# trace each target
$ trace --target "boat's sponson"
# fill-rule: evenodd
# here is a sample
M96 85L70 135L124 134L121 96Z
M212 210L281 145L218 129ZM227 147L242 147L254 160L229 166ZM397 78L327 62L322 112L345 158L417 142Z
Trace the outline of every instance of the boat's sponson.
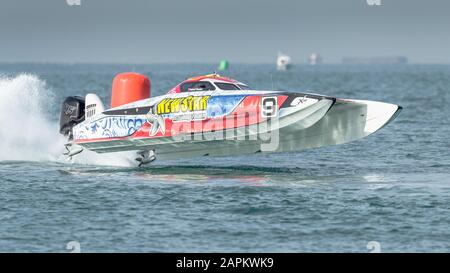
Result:
M394 118L401 108L396 105L372 101L344 100L313 94L277 92L269 91L233 91L223 92L205 91L170 94L136 102L108 110L73 127L74 143L90 150L102 153L131 150L155 150L158 158L176 158L200 156L225 156L245 153L294 151L349 142L366 136L378 130Z

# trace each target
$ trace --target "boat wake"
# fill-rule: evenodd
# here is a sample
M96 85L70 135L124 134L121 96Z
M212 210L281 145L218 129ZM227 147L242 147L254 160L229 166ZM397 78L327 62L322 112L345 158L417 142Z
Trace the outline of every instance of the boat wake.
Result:
M57 159L59 149L64 142L63 138L59 136L56 121L53 125L47 118L44 109L48 109L47 107L52 99L52 92L47 88L46 83L34 75L22 74L15 77L8 77L0 76L0 160L13 160L52 161Z
M37 161L68 162L60 155L63 151L63 146L66 141L65 138L58 133L58 121L49 119L51 114L49 110L55 108L55 104L59 110L59 103L55 103L54 92L47 86L46 82L35 75L27 74L21 74L13 77L0 75L0 161ZM90 152L75 158L72 162L79 164L98 165L133 166L134 163L124 155L102 155Z

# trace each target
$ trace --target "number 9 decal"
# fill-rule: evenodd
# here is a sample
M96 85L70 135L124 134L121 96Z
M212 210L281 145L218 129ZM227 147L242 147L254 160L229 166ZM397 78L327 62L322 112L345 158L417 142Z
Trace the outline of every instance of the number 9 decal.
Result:
M262 100L261 115L263 118L267 118L276 117L278 113L278 108L277 97L263 97Z

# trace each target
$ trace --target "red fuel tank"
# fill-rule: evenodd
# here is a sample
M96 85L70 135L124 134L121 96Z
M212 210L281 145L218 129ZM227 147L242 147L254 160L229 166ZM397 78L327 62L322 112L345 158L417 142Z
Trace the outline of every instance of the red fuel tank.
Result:
M140 100L149 98L151 85L150 80L144 75L137 73L128 72L130 73L123 73L116 75L113 81L112 88L111 107L116 107L122 105Z

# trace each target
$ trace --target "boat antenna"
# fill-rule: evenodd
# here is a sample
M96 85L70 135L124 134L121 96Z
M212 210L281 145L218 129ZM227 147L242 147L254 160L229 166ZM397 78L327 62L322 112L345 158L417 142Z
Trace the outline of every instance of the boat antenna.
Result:
M272 89L270 90L274 90L274 84L273 79L273 75L274 74L270 73L271 82L272 86Z

